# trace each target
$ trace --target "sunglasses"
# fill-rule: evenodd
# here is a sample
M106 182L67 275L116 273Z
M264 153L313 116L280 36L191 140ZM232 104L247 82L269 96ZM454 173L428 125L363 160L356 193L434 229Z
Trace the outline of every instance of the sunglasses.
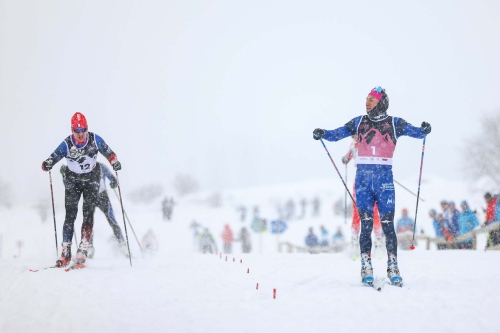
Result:
M78 129L74 129L72 130L76 133L83 133L87 131L87 128L79 128Z

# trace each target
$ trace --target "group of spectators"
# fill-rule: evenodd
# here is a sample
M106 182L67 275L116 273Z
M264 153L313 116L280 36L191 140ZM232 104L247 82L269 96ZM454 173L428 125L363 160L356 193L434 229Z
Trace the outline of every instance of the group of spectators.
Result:
M337 230L333 235L331 241L328 230L323 227L325 226L320 226L320 237L316 236L312 227L309 228L309 231L305 239L305 243L308 248L325 247L339 245L344 243L344 237L341 226Z
M471 210L469 204L465 200L460 203L460 210L457 209L454 202L443 200L441 203L441 211L439 214L434 208L428 213L433 221L433 225L436 233L436 238L443 238L450 243L457 237L464 235L479 227L480 224L475 211ZM500 204L499 195L494 196L488 192L483 196L487 205L485 221L481 226L484 227L495 221L500 221ZM473 238L471 237L457 243L443 244L438 244L438 249L473 249ZM500 234L498 230L489 231L487 247L500 245Z
M238 236L234 238L233 232L230 226L227 223L222 230L221 237L223 245L223 252L226 254L231 254L233 242L241 242L242 250L243 253L250 253L252 248L250 233L248 231L244 226L241 230ZM202 226L197 223L194 220L191 226L194 230L194 236L195 240L198 244L198 250L203 253L214 253L218 252L217 245L214 238L212 234L208 228L204 228L203 232L199 233L197 229Z

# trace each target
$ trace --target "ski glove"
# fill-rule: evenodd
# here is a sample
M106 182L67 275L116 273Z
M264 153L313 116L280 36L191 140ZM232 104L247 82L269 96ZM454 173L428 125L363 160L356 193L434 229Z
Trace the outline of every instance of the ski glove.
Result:
M343 156L342 159L342 163L344 164L348 164L349 160L349 157L347 156Z
M115 160L112 164L112 166L114 171L118 171L121 170L121 163L119 161Z
M53 161L52 159L48 159L43 162L42 163L42 170L45 171L50 171L52 169L53 165Z
M325 133L326 132L322 129L318 128L313 131L313 138L316 140L322 139L324 137Z
M118 186L118 183L116 182L110 182L110 186L113 190L114 189Z
M425 135L429 134L431 131L431 125L428 123L424 121L423 123L422 121L421 127L422 133Z

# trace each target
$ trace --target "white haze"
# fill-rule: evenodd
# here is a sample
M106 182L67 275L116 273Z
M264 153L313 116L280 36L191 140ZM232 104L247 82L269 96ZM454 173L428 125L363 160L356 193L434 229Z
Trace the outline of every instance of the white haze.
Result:
M337 177L321 145L312 139L312 130L317 127L333 129L364 112L364 99L371 88L379 84L387 89L390 99L389 114L401 117L415 125L426 119L434 129L427 142L424 172L444 178L462 178L460 167L462 142L479 129L477 116L485 112L498 112L500 79L500 30L498 1L253 1L34 1L0 0L0 180L12 184L18 201L32 202L48 195L48 177L39 166L69 133L70 118L76 110L86 114L90 129L103 137L118 155L123 165L120 179L125 193L147 183L161 183L169 189L175 174L191 174L200 181L202 188L212 190L298 181L312 178ZM403 138L398 143L394 170L396 179L418 176L422 140ZM347 139L327 146L338 163L350 144ZM60 176L54 174L61 199Z

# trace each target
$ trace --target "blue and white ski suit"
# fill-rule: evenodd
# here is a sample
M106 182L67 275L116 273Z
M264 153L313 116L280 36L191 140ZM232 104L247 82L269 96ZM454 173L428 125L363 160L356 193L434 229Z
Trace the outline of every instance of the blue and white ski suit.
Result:
M397 256L397 240L394 228L395 194L392 170L392 159L397 141L401 136L408 136L419 139L424 137L421 128L415 127L400 118L388 116L380 120L373 120L366 115L356 117L340 128L325 131L324 139L330 141L337 141L355 134L359 143L356 161L357 167L355 183L355 190L357 201L357 208L361 218L360 250L362 254L370 254L372 245L371 236L373 225L373 211L374 203L377 203L381 219L382 228L386 237L386 245L388 256Z

